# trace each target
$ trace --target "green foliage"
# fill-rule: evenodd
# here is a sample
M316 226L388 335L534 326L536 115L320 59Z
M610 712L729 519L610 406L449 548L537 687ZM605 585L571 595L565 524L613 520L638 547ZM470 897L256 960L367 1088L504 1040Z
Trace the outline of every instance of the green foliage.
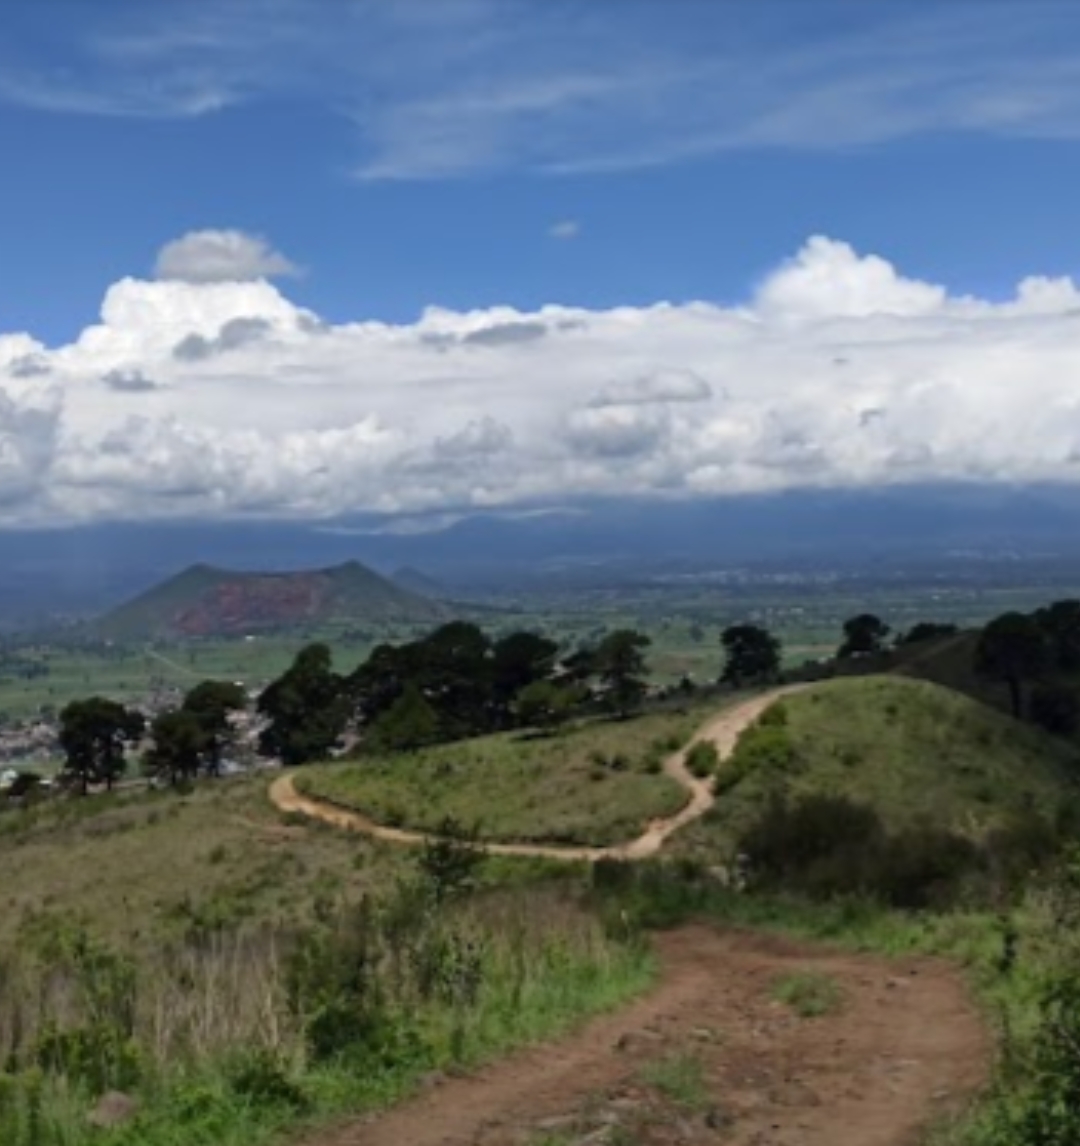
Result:
M742 733L734 751L717 772L717 791L723 793L731 790L752 774L762 787L772 790L786 778L799 765L798 756L786 726L786 710L781 707L779 715L770 716L771 708Z
M311 1105L310 1097L292 1077L280 1054L267 1047L260 1047L238 1053L226 1062L225 1077L231 1091L241 1099L262 1106L280 1106L296 1112L307 1111Z
M181 710L167 710L155 717L149 730L154 746L145 754L144 767L149 774L167 778L171 784L193 779L199 773L205 741L204 733L197 719L191 713Z
M719 755L715 744L710 741L701 740L696 742L691 746L686 755L686 764L691 774L700 779L708 778L715 772L719 763Z
M644 653L652 641L643 634L631 629L620 629L606 635L595 651L593 658L593 668L605 689L604 702L608 709L624 718L640 706L646 691L645 675L647 670Z
M925 621L916 623L905 633L897 634L896 645L911 645L933 640L938 640L956 635L959 631L958 626L952 623L929 622Z
M709 1089L706 1081L704 1066L699 1055L692 1052L677 1052L645 1065L640 1072L642 1081L656 1090L671 1102L688 1111L697 1111L705 1108L709 1101Z
M740 624L726 628L720 637L725 651L725 661L720 680L736 687L773 681L778 675L781 662L781 642L765 628L751 624Z
M398 699L372 723L365 738L365 747L377 751L390 752L415 750L438 741L440 737L439 720L435 710L416 686L410 683Z
M560 728L556 735L542 736L507 733L425 748L407 755L369 756L351 762L309 768L296 779L302 791L361 811L376 821L431 833L447 815L463 824L478 825L482 839L545 843L613 844L635 837L649 820L676 813L686 800L681 785L661 771L664 757L685 742L705 712L700 708L691 713L667 712L646 713L625 721L596 720Z
M1031 722L1055 735L1072 736L1080 729L1080 699L1075 688L1062 684L1037 684L1032 691L1029 703L1029 713Z
M332 671L330 650L325 644L312 644L301 650L290 669L261 693L257 709L271 721L260 737L260 750L266 755L279 757L286 766L294 766L324 757L343 732L348 714L342 679Z
M1080 601L1070 599L1057 601L1044 608L1037 610L1034 616L1036 622L1047 636L1051 646L1053 660L1057 669L1065 673L1072 673L1080 669Z
M435 905L440 905L450 898L466 894L474 888L478 871L485 859L483 851L476 846L477 832L467 830L450 816L442 821L435 836L426 840L419 861L419 866L427 890Z
M789 1007L802 1018L817 1018L834 1012L840 1007L842 998L839 986L833 977L819 972L801 971L783 976L774 982L771 993L776 1000Z
M1050 828L1050 839L1056 838L1058 821L1076 803L1078 755L1074 746L948 689L899 677L841 678L783 698L784 725L771 728L772 713L742 735L733 754L718 769L716 785L721 797L702 822L691 826L675 842L676 848L709 862L726 862L741 835L776 797L790 802L811 796L841 796L874 810L890 835L929 821L982 847L999 828L1014 832L1031 817Z
M837 658L842 659L875 654L883 650L890 628L880 617L870 613L863 613L848 619L843 626L844 638L837 652Z
M514 712L521 726L552 729L565 722L570 716L580 700L577 690L546 680L535 680L521 689L514 702Z
M98 1095L112 1089L125 1091L134 1089L140 1081L142 1070L141 1053L130 1036L115 1022L102 1018L79 1027L62 1029L48 1022L39 1035L36 1053L37 1065L49 1073L64 1076L77 1085L85 1086L91 1094Z
M942 907L957 901L972 878L990 869L991 847L1000 867L1016 866L1011 844L1027 849L1029 840L1001 833L981 845L929 822L888 833L876 811L840 796L807 796L791 803L777 798L739 839L739 851L748 858L751 881L763 888L795 890L814 898L829 898L840 895L869 896L896 908ZM1052 834L1051 825L1043 825L1044 834Z
M126 766L125 752L127 745L140 737L145 723L142 716L109 699L96 696L85 700L72 702L61 711L59 740L65 755L64 773L79 783L85 795L91 783L105 783L109 788L123 773Z
M233 682L208 680L197 685L186 694L181 710L195 722L200 734L200 753L202 761L211 773L218 773L224 750L232 740L230 715L246 708L247 698L243 688Z
M1051 650L1045 631L1034 618L1017 612L1010 612L997 617L982 630L975 653L975 669L978 674L993 680L1002 680L1009 686L1013 715L1019 718L1023 711L1022 688L1024 683L1039 676L1050 664Z

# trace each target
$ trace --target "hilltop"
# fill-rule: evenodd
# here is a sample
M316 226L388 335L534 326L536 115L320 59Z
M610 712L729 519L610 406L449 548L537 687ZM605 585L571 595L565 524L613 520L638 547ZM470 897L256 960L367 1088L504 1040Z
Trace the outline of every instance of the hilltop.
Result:
M154 587L99 619L94 628L103 635L118 639L237 636L256 631L276 630L338 621L357 622L386 621L422 623L440 621L448 616L445 606L404 589L355 561L330 568L310 571L277 573L231 571L201 564L190 567L178 575Z
M1074 808L1080 791L1080 753L1074 743L1052 736L948 688L927 681L875 676L839 679L817 685L782 701L784 720L759 737L745 736L732 760L720 770L718 803L702 824L690 830L684 845L701 856L725 848L761 815L774 795L794 799L812 795L842 796L874 809L888 830L902 830L927 822L976 840L1035 813L1049 825Z

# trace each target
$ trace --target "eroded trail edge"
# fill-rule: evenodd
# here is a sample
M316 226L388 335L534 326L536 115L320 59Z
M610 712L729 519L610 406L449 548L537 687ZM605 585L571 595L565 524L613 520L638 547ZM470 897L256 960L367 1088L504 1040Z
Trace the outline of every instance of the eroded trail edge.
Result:
M992 1047L958 969L933 959L894 960L833 952L764 935L724 932L699 924L656 936L661 981L652 993L614 1015L596 1020L568 1039L522 1051L467 1077L433 1077L419 1096L390 1111L308 1140L303 1146L601 1146L625 1142L645 1146L851 1146L916 1146L928 1125L963 1111L987 1079ZM776 983L796 973L826 977L840 992L836 1009L818 1018L801 1018L773 998Z
M687 746L667 757L663 770L684 789L689 799L675 815L652 821L637 838L620 844L601 847L485 842L481 846L488 854L572 861L593 861L604 858L638 860L654 856L672 834L704 815L715 803L712 778L698 779L686 766L687 753L698 742L710 742L715 745L721 762L730 756L741 734L776 700L806 686L794 685L769 691L728 708L711 718L695 735ZM402 845L421 845L430 837L424 833L386 826L363 814L298 792L293 773L276 778L268 790L271 801L283 813L301 814L345 830L357 831L381 840Z

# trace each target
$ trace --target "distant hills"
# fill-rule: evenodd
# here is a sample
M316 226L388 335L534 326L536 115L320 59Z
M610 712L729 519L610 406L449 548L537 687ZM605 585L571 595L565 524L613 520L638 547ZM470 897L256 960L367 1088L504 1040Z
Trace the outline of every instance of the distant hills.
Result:
M341 621L362 623L387 621L419 623L441 621L449 615L447 607L387 579L354 560L334 567L310 571L269 573L231 571L199 563L143 593L100 618L93 627L104 636L124 640L175 637L233 636Z
M449 590L438 581L412 566L405 566L396 570L392 575L392 582L397 586L409 592L426 598L438 600L446 600L449 596Z

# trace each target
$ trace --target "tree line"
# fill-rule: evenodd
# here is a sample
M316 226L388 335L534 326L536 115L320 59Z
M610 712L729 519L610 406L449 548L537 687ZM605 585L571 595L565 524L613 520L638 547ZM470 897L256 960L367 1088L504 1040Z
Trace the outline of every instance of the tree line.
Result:
M350 729L374 752L408 751L437 743L517 728L549 731L575 716L597 711L623 719L641 707L647 693L649 637L635 629L620 629L567 653L545 635L523 629L495 639L471 622L453 621L403 645L381 644L351 673L337 672L328 645L314 642L300 651L289 668L262 691L255 702L259 752L290 767L325 758L342 747ZM66 776L85 791L92 785L112 786L124 771L127 751L147 737L152 743L143 758L145 772L173 784L218 773L234 736L234 715L247 708L247 698L239 685L206 680L188 692L180 704L147 722L141 714L105 697L94 697L69 704L59 715ZM1052 678L1080 670L1080 601L1064 599L1030 614L1010 612L992 620L982 631L975 649L975 673L1008 686L1014 716L1026 716L1054 732L1070 734L1080 729L1080 703L1075 690ZM765 626L741 622L724 628L720 636L724 662L717 681L733 688L764 686L784 679L782 643ZM877 614L863 612L844 621L836 661L879 657L903 646L957 634L957 625L923 621L898 634Z

